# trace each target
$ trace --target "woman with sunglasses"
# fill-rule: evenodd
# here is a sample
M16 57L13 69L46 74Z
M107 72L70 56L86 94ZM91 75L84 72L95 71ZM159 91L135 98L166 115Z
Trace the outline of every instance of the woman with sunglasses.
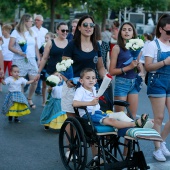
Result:
M67 45L68 44L68 40L66 38L69 30L67 24L64 22L62 22L58 24L56 29L57 37L51 40L49 40L45 46L45 47L42 59L40 63L39 70L38 69L38 74L35 79L38 80L40 78L40 74L42 70L47 62L48 59L48 65L47 63L46 70L49 75L50 75L56 72L56 64L59 62L61 62L64 49Z
M74 77L80 77L80 71L84 69L88 67L88 68L97 69L101 78L106 74L106 71L104 67L101 55L100 47L99 44L96 39L95 26L95 25L94 21L92 17L88 15L84 15L86 16L81 17L77 25L74 36L73 40L68 44L64 51L63 55L63 59L70 58L74 61L73 66L72 64L73 69ZM63 76L64 82L63 86L61 102L62 110L66 112L68 117L75 117L75 113L72 105L75 92L75 84L70 80Z
M151 42L148 44L144 53L145 59L145 65L146 71L148 71L149 72L148 81L147 93L151 103L153 112L154 114L154 129L158 131L161 135L162 139L165 140L161 143L159 142L155 142L155 151L153 152L153 156L156 160L161 161L166 161L166 156L170 156L170 152L166 147L165 139L166 139L170 131L170 118L167 121L164 127L162 133L161 131L161 127L164 117L164 111L166 106L170 117L170 15L169 14L165 14L160 17L156 29L156 39Z

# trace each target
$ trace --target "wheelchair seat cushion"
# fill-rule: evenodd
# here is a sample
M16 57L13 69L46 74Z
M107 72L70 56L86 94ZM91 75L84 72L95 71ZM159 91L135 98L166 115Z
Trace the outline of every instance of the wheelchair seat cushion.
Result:
M115 132L116 130L114 127L110 126L101 125L97 125L96 127L95 125L95 128L97 132L98 133L102 133L111 132Z
M130 128L127 132L127 136L129 136L133 138L141 139L146 140L158 141L162 142L163 141L160 135L155 129L145 128Z

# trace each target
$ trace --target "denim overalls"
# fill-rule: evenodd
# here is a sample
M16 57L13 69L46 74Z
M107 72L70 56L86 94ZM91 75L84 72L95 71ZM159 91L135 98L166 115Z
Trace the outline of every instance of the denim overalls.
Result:
M159 69L154 73L149 73L148 85L147 92L148 96L155 97L170 97L170 65L165 65L167 66L164 66ZM168 57L170 57L170 46L168 52L161 52L160 46L158 40L156 39L155 41L158 48L157 61L159 62L164 60Z

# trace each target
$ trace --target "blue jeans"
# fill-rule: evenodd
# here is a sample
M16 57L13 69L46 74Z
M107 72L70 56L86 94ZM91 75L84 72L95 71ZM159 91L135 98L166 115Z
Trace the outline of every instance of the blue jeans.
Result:
M116 77L115 79L115 83L114 96L119 96L124 97L128 95L129 94L138 94L138 92L135 86L135 81L136 81L135 77L134 79L129 79L120 77Z
M155 97L170 97L170 75L166 74L150 73L149 72L148 83L147 92L148 96Z

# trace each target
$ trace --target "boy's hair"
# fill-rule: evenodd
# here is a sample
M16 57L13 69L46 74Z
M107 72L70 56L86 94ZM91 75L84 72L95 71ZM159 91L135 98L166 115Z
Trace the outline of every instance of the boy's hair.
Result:
M11 72L13 69L14 68L18 68L18 66L16 65L12 65L10 69Z
M84 77L85 73L90 72L94 72L95 73L95 71L91 68L87 68L83 69L80 73L80 78L82 79ZM95 75L96 75L97 74L95 74Z

